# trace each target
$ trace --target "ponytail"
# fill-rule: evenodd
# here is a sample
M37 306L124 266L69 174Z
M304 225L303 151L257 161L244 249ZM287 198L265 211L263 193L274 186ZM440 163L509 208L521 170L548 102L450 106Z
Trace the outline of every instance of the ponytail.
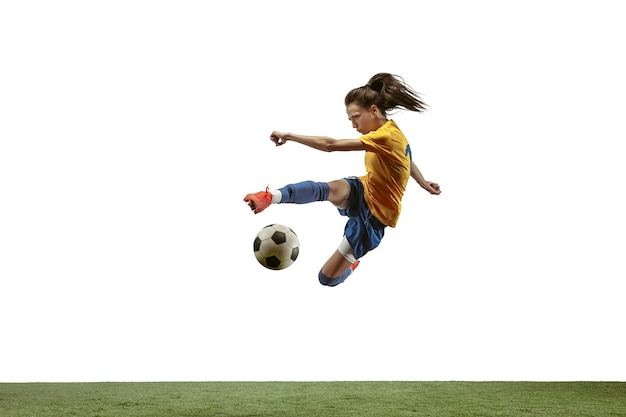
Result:
M422 112L426 110L426 105L422 100L419 94L406 84L401 77L387 73L379 73L370 78L365 86L359 87L352 90L345 96L345 105L356 103L363 107L368 107L375 104L385 115L387 111L395 109L403 109L418 112Z

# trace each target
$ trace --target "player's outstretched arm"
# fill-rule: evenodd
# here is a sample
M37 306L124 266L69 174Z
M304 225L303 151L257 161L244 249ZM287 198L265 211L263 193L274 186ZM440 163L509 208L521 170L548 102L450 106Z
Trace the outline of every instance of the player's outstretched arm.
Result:
M335 139L324 136L310 136L274 131L269 138L278 146L284 145L288 141L296 142L310 147L319 150L327 152L338 151L348 151L365 150L366 148L364 144L358 139Z
M421 187L427 191L432 194L439 195L441 191L439 185L436 183L425 180L422 174L414 162L411 162L411 176Z

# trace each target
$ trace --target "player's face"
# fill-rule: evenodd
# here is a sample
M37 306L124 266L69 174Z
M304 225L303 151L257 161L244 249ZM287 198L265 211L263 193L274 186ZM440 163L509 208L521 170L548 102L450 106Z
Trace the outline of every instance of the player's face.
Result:
M352 127L356 129L360 133L364 135L372 131L376 130L379 126L377 122L377 110L375 105L368 109L354 103L346 105L346 111L349 119L352 123Z

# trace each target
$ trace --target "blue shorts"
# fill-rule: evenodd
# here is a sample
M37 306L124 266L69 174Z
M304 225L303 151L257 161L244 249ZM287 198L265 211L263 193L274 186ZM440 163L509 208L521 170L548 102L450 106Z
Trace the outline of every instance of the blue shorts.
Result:
M382 223L371 213L370 209L364 199L364 188L362 183L358 177L349 177L344 178L350 185L349 206L345 209L339 209L339 214L350 217L345 226L344 235L350 244L352 248L355 258L359 259L371 250L375 249L381 241L384 235L384 230L386 226Z

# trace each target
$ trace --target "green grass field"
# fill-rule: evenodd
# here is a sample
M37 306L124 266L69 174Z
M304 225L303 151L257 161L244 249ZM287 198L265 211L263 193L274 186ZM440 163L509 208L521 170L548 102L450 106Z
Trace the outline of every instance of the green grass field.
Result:
M153 382L137 383L0 383L0 417L42 417L46 416L117 417L169 417L278 417L282 416L323 417L355 416L362 417L388 417L403 416L464 417L517 416L583 417L626 416L626 383L618 382Z

